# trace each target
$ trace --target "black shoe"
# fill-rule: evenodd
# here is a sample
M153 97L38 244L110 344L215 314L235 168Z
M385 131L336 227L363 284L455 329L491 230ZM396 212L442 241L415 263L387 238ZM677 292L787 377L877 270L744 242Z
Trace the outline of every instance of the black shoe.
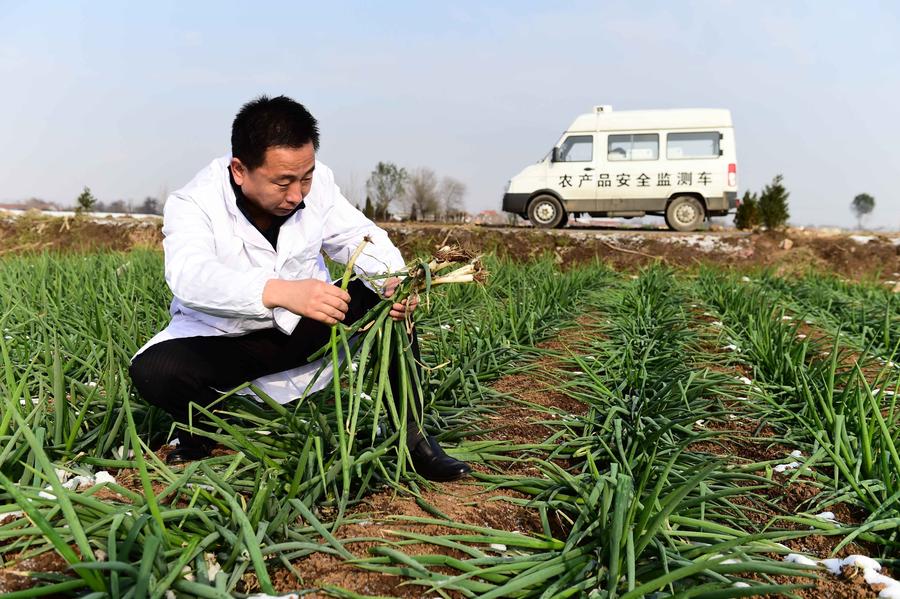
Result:
M184 443L181 439L179 445L170 452L166 457L166 463L170 465L176 465L210 457L213 445L211 444L200 442Z
M471 472L471 468L465 463L446 454L433 436L427 436L418 442L410 451L414 467L417 473L428 480L444 482L448 482L462 478Z

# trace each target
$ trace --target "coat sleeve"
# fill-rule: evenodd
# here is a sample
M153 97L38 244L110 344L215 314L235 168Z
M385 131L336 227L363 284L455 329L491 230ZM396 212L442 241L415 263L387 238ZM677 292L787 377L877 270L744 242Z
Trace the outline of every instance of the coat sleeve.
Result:
M323 248L328 256L339 263L346 264L353 253L367 235L371 242L357 259L354 270L357 274L366 279L376 275L398 272L405 269L405 263L400 252L391 241L386 232L366 217L343 196L339 188L332 180L330 187L332 201L323 226ZM377 287L381 281L376 280L372 282Z
M215 226L208 214L191 198L173 194L167 201L164 211L163 241L165 257L165 279L175 297L184 305L192 309L214 316L229 318L263 319L272 318L272 310L266 308L262 301L263 290L267 282L276 276L271 270L259 267L248 267L236 268L227 264L217 253Z

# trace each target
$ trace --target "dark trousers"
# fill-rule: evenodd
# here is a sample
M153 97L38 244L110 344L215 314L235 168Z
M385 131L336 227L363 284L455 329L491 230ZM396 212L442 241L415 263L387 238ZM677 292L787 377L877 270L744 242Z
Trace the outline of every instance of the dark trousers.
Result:
M238 336L204 336L168 340L152 346L134 358L130 368L130 375L137 390L147 402L168 412L176 422L188 423L189 403L207 406L221 395L216 389L226 390L263 376L288 370L308 363L306 359L330 341L331 326L304 317L289 336L276 329L265 329ZM381 300L358 279L347 286L351 299L344 323L349 325L361 318ZM399 359L393 359L389 372L393 397L399 397ZM409 444L413 445L422 437L411 408L407 427ZM413 330L411 344L417 362L421 364L417 336ZM201 439L180 433L179 438L183 444L202 443ZM416 412L422 413L423 399L416 394Z

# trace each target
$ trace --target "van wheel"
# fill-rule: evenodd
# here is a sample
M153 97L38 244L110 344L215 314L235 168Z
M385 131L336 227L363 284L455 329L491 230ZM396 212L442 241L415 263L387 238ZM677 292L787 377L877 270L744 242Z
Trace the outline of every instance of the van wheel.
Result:
M667 207L665 215L665 221L669 228L678 231L693 231L699 229L705 218L705 212L703 206L695 197L689 196L678 196L671 201Z
M559 200L551 195L542 195L537 197L529 204L528 211L528 215L529 219L535 226L543 228L555 228L560 226L566 222L566 214Z

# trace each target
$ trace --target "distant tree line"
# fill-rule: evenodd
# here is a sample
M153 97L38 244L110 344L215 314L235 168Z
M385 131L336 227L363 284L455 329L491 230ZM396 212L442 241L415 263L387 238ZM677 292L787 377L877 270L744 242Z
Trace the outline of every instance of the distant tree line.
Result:
M89 187L85 186L81 194L76 198L75 209L77 213L96 212L136 214L162 214L162 207L158 199L151 196L147 196L142 203L136 206L130 201L126 201L121 199L115 200L107 204L100 201L93 195Z
M463 183L451 177L439 178L433 170L422 167L409 171L390 162L379 162L368 178L366 185L366 202L362 210L367 217L376 220L386 220L398 215L410 220L417 221L421 220L460 221L466 217L464 202L466 188Z

